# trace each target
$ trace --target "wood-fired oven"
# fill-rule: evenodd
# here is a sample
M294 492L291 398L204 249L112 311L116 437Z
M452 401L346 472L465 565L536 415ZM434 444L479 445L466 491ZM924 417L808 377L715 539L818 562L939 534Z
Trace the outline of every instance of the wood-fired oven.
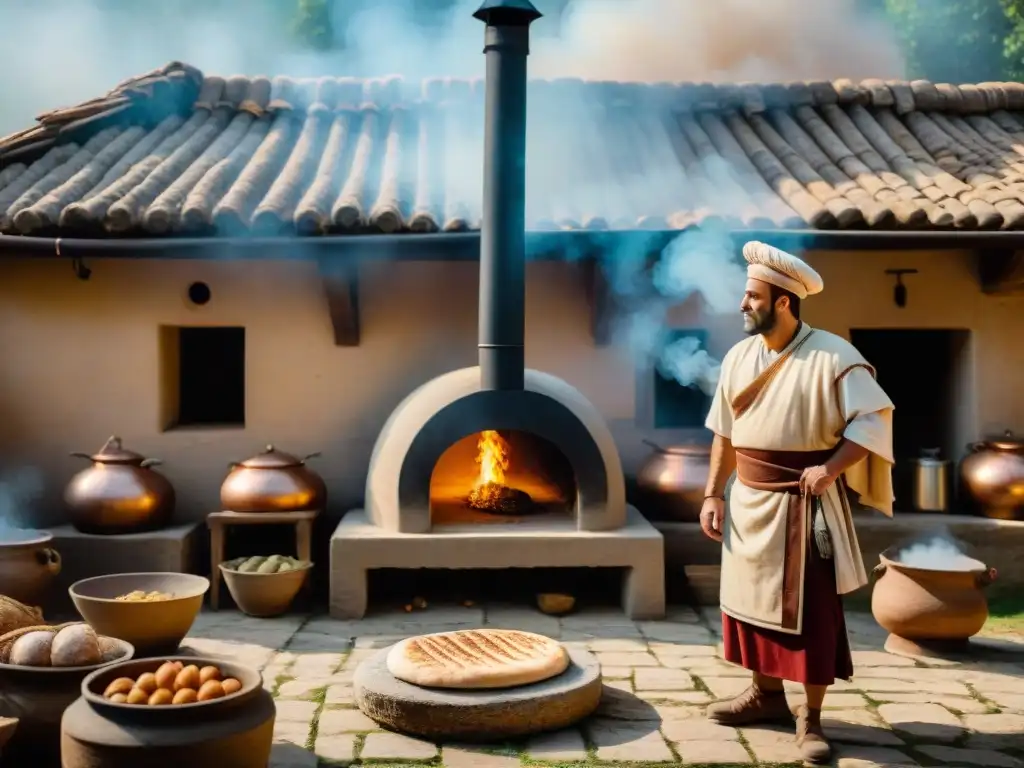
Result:
M663 538L626 500L623 471L615 442L601 414L578 390L552 375L524 368L526 75L530 23L541 16L527 0L487 0L474 16L485 23L484 191L481 230L478 366L450 372L425 383L400 403L383 427L371 455L363 509L348 512L331 539L331 615L340 618L362 617L367 607L366 573L376 568L448 568L604 567L624 569L623 606L632 618L657 618L664 614Z

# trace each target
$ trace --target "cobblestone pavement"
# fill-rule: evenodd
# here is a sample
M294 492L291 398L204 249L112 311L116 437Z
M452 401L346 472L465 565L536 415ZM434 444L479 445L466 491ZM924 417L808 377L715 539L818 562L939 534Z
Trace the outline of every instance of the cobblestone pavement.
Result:
M425 763L460 768L509 768L522 765L614 765L620 763L729 766L800 763L791 730L735 729L711 724L702 717L705 703L739 693L748 683L748 673L720 660L716 613L674 608L665 622L633 622L614 611L588 611L557 619L520 607L429 607L421 612L383 612L355 622L334 621L324 616L253 619L231 611L202 613L185 643L199 653L229 656L262 669L266 687L277 696L276 748L270 768L303 768L356 764L413 765ZM454 744L438 745L383 731L354 707L351 683L354 668L370 653L408 635L482 626L514 628L537 632L592 650L601 660L606 687L599 713L581 726L512 745L484 749ZM848 621L856 669L854 682L835 685L826 701L826 727L837 748L836 764L844 768L883 766L984 766L990 768L1024 768L1024 656L959 664L903 658L881 651L884 635L869 615L850 613ZM791 703L799 701L799 687L793 687ZM1013 641L1024 651L1024 637Z

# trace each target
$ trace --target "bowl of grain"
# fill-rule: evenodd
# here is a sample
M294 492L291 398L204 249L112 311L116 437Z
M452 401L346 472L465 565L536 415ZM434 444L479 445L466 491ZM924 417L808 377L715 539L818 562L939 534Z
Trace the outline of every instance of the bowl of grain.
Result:
M70 596L82 618L99 634L121 639L133 644L137 657L173 653L187 634L202 606L204 596L209 588L209 581L204 577L189 574L165 572L116 574L89 578L73 583L69 589Z

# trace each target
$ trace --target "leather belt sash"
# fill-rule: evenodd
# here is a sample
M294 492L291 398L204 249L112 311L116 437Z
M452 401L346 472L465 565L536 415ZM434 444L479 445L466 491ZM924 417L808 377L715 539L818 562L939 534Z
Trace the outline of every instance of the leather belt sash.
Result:
M786 532L783 581L781 628L793 632L800 626L803 584L803 558L808 545L813 515L812 504L815 497L800 495L799 481L804 469L822 464L829 459L835 449L816 451L782 451L736 448L737 480L750 489L789 494L789 500L786 509Z

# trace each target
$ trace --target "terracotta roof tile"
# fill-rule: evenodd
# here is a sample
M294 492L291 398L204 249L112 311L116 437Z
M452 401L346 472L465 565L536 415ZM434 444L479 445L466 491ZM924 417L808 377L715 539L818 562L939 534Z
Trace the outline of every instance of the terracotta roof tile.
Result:
M530 83L527 217L529 229L682 229L715 219L735 228L902 229L1024 229L1024 83L939 84L874 80L761 84L630 83L559 80ZM120 84L102 98L40 116L35 127L0 140L0 233L75 236L199 234L456 231L479 228L481 216L483 83L479 80L375 78L204 77L196 68L175 62Z

